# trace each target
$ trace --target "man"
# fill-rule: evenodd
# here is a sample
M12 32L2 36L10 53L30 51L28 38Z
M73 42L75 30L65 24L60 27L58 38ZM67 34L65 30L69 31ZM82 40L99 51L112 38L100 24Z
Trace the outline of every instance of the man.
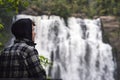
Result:
M35 36L34 29L35 24L32 21L32 20L25 18L27 19L21 19L17 21L14 23L13 24L11 30L13 35L15 36L16 40L15 40L13 45L4 49L1 53L0 56L0 78L38 78L38 80L44 80L46 78L46 74L45 71L41 65L40 62L37 50L33 47L35 46L34 39Z

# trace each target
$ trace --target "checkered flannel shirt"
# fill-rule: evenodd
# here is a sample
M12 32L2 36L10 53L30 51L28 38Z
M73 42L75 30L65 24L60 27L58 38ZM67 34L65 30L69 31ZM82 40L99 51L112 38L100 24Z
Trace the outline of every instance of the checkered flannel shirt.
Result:
M33 47L28 45L23 41L24 42L16 43L10 47L6 48L1 52L0 57L0 78L40 78L40 80L44 80L42 79L45 78L46 75L44 70L40 63L38 56L38 54L37 50Z

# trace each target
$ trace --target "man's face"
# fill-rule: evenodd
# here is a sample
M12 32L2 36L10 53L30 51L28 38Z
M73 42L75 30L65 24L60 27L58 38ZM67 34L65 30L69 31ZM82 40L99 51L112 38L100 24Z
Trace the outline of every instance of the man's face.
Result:
M35 27L36 26L32 25L32 41L34 41L36 33L35 35Z

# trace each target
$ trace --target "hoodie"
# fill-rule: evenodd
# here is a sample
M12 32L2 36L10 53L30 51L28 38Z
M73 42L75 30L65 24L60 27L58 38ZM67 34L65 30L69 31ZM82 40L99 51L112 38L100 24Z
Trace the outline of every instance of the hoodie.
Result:
M32 25L34 25L34 24L31 19L25 18L27 19L20 19L13 23L11 29L12 33L15 37L16 38L15 43L17 43L22 40L25 40L28 45L34 46L35 45L33 41L32 40Z

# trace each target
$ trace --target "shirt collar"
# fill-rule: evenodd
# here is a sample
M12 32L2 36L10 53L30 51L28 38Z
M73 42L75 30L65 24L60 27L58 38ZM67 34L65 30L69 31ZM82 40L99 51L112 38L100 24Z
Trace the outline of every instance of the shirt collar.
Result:
M37 44L32 41L28 39L17 39L13 42L16 43L25 43L31 46L32 46L36 47L34 46Z

